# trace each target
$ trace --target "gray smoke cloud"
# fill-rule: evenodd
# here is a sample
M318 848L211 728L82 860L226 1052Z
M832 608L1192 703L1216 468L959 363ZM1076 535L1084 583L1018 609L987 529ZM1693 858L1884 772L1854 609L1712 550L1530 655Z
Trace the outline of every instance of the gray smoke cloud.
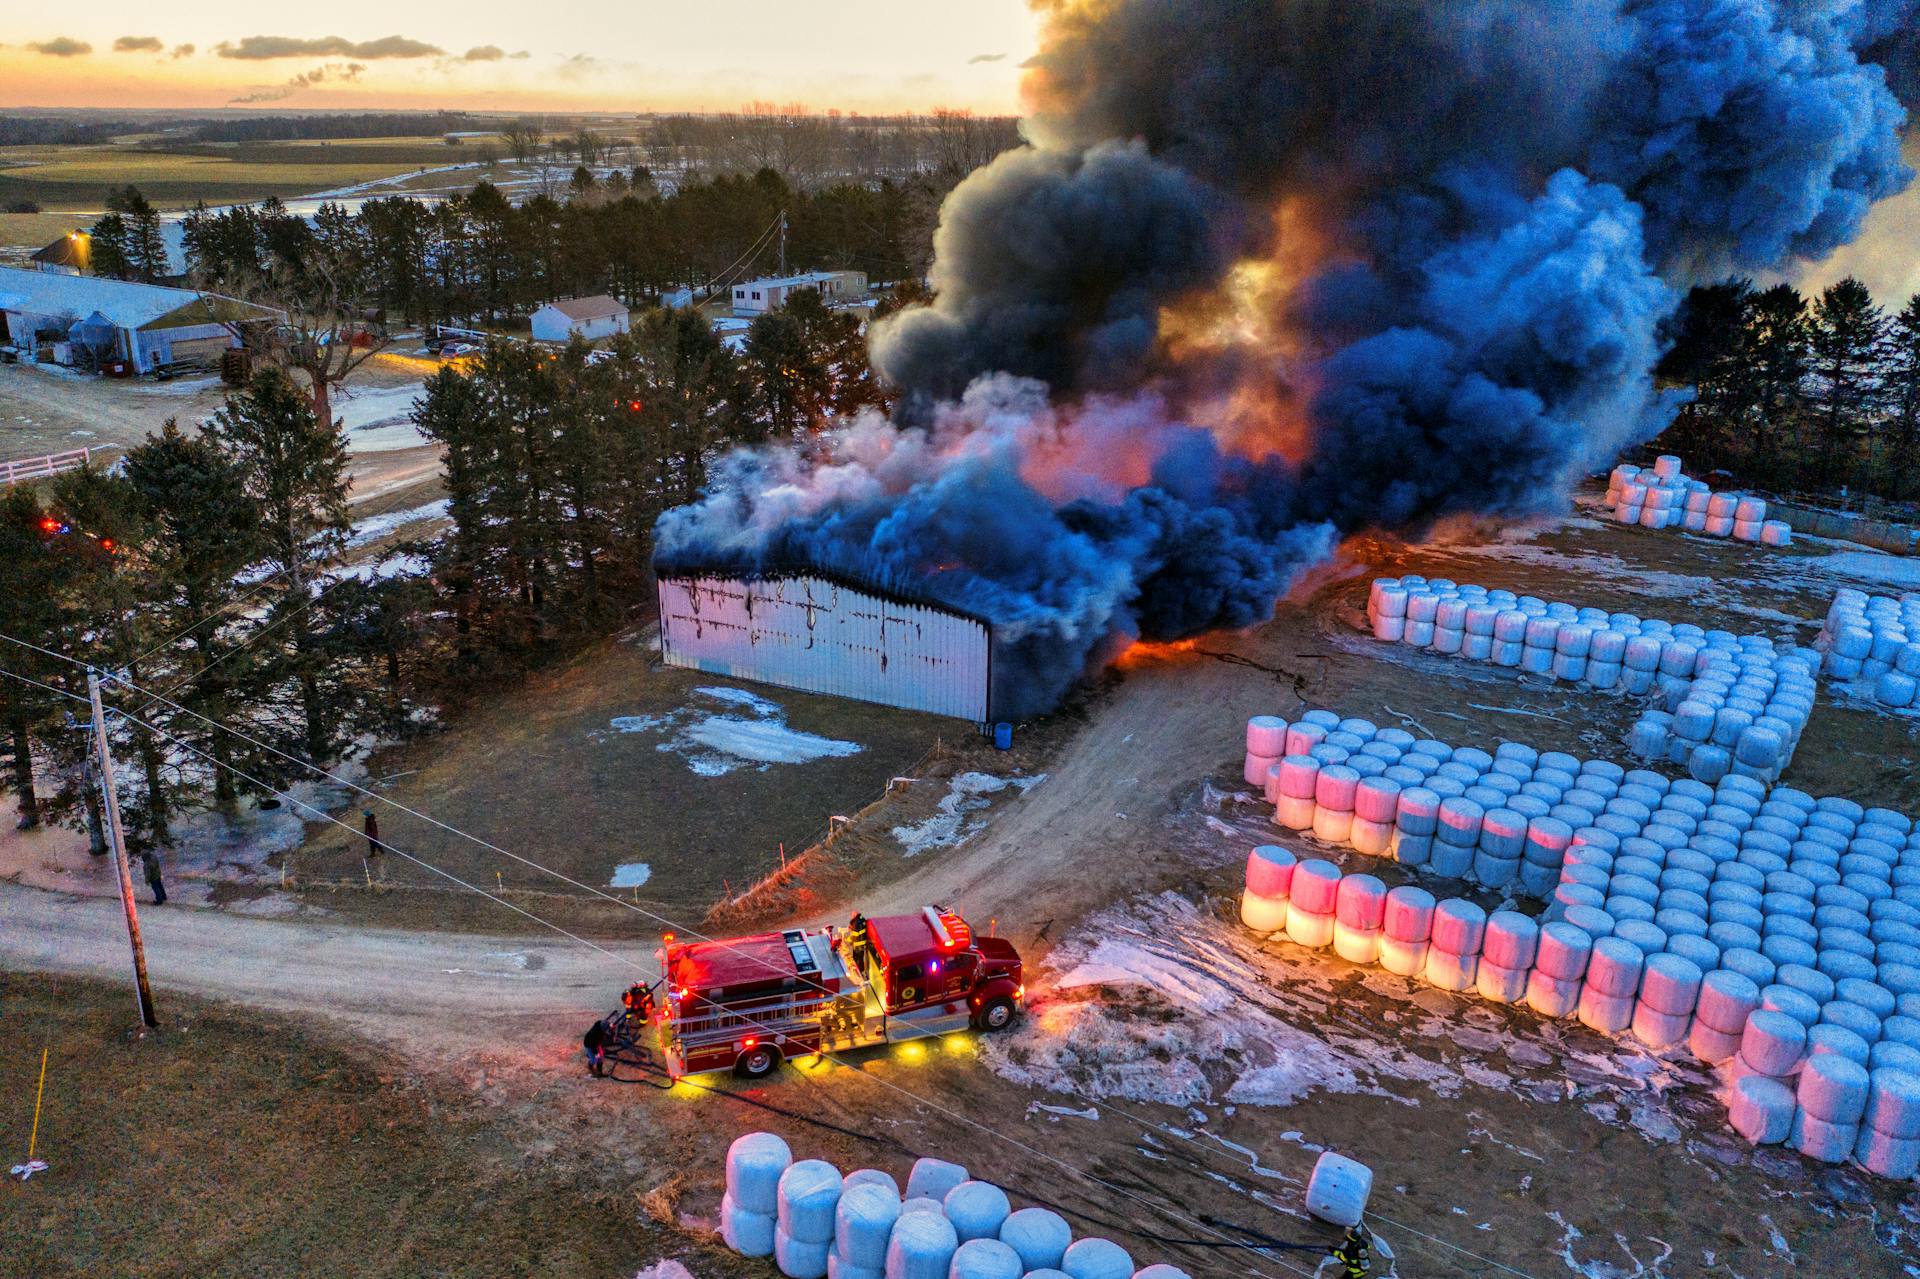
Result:
M936 238L935 301L874 326L874 365L904 396L895 423L865 422L813 459L767 451L728 462L706 500L661 518L658 565L760 571L804 563L947 600L1000 620L1001 714L1050 707L1080 670L1128 638L1170 639L1253 622L1339 537L1374 528L1415 535L1456 513L1527 515L1560 508L1575 477L1665 426L1673 407L1651 384L1663 324L1687 285L1728 269L1782 268L1822 256L1856 236L1869 208L1912 181L1899 153L1916 0L1471 0L1443 5L1384 0L1109 0L1053 6L1029 79L1028 142L969 177L947 199Z

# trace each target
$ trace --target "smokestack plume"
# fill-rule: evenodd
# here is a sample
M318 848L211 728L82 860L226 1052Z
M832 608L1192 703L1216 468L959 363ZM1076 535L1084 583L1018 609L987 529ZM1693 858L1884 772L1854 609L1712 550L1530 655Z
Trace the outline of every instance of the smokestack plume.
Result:
M1912 181L1898 150L1916 64L1916 0L1481 0L1439 6L1389 0L1059 0L1027 79L1027 142L968 177L948 197L935 241L934 300L874 326L874 366L903 393L895 422L864 416L805 457L778 448L728 458L706 499L661 517L657 558L662 571L818 566L953 603L996 619L999 707L1013 716L1050 708L1079 673L1129 639L1169 640L1264 620L1286 587L1344 536L1374 527L1412 535L1460 512L1523 516L1559 509L1576 478L1663 428L1674 406L1651 385L1663 323L1691 282L1820 257L1857 234L1868 207Z

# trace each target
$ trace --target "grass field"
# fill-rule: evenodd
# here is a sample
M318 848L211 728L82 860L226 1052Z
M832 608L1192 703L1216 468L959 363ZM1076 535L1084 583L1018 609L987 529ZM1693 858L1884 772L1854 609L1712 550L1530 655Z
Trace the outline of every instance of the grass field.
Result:
M409 1076L403 1063L295 1020L166 995L162 1030L135 1040L126 989L36 976L0 973L0 1123L9 1163L25 1161L42 1044L52 1049L37 1151L52 1170L29 1181L0 1183L0 1272L39 1279L137 1274L155 1279L211 1279L216 1276L622 1276L689 1243L645 1221L625 1188L526 1158L502 1115L457 1088Z
M363 139L330 143L191 144L165 150L119 145L63 147L43 146L0 148L0 206L15 200L31 200L52 211L97 210L111 190L130 184L140 187L150 201L163 208L187 206L198 200L214 203L297 196L477 157L477 147L449 147L437 139Z
M80 221L70 212L43 212L26 214L0 213L0 257L9 256L5 251L12 249L36 251L75 228Z

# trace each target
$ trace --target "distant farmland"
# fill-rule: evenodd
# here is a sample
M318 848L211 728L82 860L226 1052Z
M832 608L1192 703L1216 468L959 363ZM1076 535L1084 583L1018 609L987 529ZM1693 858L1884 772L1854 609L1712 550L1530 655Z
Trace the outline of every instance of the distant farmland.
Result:
M110 190L132 183L161 209L191 206L196 201L227 203L297 196L370 181L429 167L475 160L488 153L477 145L449 146L437 137L227 144L183 143L161 148L150 143L85 146L29 146L0 148L0 208L19 200L31 200L50 212L99 210Z

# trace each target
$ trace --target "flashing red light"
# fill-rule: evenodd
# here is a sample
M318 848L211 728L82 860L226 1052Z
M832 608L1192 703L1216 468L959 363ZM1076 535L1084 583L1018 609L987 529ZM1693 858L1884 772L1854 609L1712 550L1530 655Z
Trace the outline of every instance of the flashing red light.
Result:
M43 532L52 533L59 532L61 527L59 521L52 517L44 517L40 522L40 527Z
M664 942L671 943L675 940L676 934L672 932L666 932L663 936Z
M102 549L110 552L114 550L115 544L113 540L109 538L101 538L99 544Z
M643 411L644 407L644 401L637 399L630 401L628 405L630 411L637 412Z
M748 1049L753 1048L757 1043L757 1038L753 1037L748 1037L743 1042L743 1046Z

